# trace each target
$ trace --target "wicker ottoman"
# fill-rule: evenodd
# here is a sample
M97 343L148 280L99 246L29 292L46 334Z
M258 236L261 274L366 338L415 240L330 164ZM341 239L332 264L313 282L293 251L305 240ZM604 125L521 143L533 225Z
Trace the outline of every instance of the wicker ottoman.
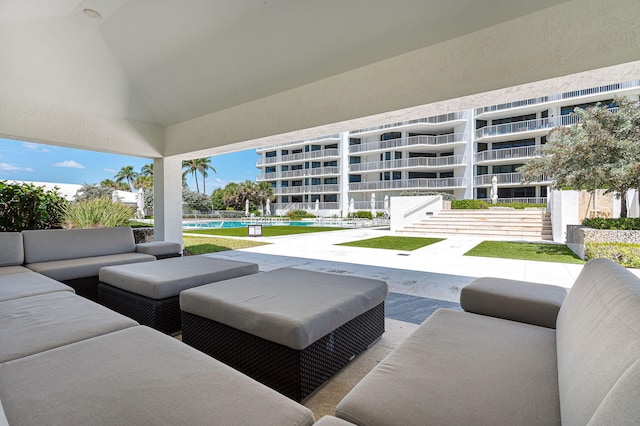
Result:
M98 301L104 305L139 322L168 334L176 333L182 328L178 295L183 290L206 284L257 273L258 265L251 263L218 259L201 256L190 256L133 264L104 267L99 270Z
M379 280L285 268L186 290L180 294L183 329L183 341L297 401L302 401L356 356L377 341L384 331L384 301L389 293L387 283Z

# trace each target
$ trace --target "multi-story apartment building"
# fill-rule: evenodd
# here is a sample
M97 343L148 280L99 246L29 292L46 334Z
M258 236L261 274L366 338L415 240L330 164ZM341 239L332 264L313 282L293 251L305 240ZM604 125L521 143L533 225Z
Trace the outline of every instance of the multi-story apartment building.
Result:
M376 209L382 210L385 196L393 196L409 192L448 192L458 199L489 199L493 176L497 177L499 202L517 201L545 203L549 181L544 175L536 182L523 183L517 168L537 155L539 147L547 142L547 135L552 127L576 124L576 117L571 114L576 107L586 107L599 102L612 108L614 95L638 98L640 91L640 80L580 90L397 123L386 123L376 127L351 131L324 137L259 148L257 166L261 172L256 179L273 184L276 200L272 207L278 215L293 209L314 210L318 199L322 215L346 215L352 203L354 210L369 210L374 194Z

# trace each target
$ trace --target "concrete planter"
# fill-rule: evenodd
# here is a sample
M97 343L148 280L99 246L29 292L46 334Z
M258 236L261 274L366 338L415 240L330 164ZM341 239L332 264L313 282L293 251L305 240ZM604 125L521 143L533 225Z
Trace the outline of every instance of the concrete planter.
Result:
M636 230L603 230L585 227L578 225L567 225L567 246L577 255L583 260L585 257L585 244L591 242L612 242L623 243L640 244L640 231Z
M133 228L134 240L136 244L154 241L154 230L151 226L150 228Z

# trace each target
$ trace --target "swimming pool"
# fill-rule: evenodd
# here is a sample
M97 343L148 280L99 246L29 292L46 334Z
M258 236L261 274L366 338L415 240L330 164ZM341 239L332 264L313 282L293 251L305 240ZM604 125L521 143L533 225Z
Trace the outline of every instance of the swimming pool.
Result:
M251 224L260 224L263 226L330 226L325 223L320 223L309 221L277 221L271 222L267 221L263 222L228 220L217 220L215 221L193 223L183 223L183 228L207 229L212 228L238 228L245 227Z

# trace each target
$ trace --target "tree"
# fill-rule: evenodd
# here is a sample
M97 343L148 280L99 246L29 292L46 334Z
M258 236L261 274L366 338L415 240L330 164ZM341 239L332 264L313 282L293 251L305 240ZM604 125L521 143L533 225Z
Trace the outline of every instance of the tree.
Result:
M212 170L215 174L216 172L215 168L211 165L211 158L198 158L196 159L188 160L184 160L182 164L183 170L182 178L185 178L187 174L192 174L194 177L196 185L196 192L199 192L198 174L201 174L203 178L203 192L206 193L206 177L208 177L208 171Z
M212 203L211 198L204 194L197 192L190 191L187 189L183 189L183 201L191 210L195 210L201 212L206 212L212 210Z
M198 163L198 169L201 174L203 178L203 193L207 194L206 193L206 179L208 176L208 171L210 170L214 172L215 173L217 173L215 169L211 164L211 159L209 158L200 158L196 160Z
M640 180L640 107L637 102L624 98L615 98L616 109L608 109L598 105L584 109L576 108L575 113L578 118L578 124L567 127L557 127L551 130L549 142L540 148L540 155L518 169L525 181L537 181L541 175L548 175L553 179L553 188L583 190L593 192L597 189L606 189L605 193L612 193L621 199L622 206L621 217L627 217L626 191L638 187Z
M217 188L212 192L211 196L212 204L214 210L224 210L226 207L223 197L224 196L224 192L222 188Z
M138 174L138 173L134 171L133 166L125 166L113 177L117 182L121 182L126 181L131 188L133 182Z
M133 183L133 187L137 189L143 188L145 191L152 190L153 188L153 176L146 176L139 174L135 179Z
M154 173L154 165L153 163L149 163L142 166L141 170L140 175L145 176L150 176L152 177Z
M198 172L198 163L196 158L191 160L183 160L182 165L183 171L182 176L184 180L187 174L192 174L194 177L196 185L196 192L199 192L199 187L197 174Z
M129 191L132 189L131 188L127 183L123 182L116 182L110 179L106 179L100 182L100 186L110 188L117 190Z
M68 203L57 189L49 190L26 183L9 183L5 181L0 181L0 232L17 232L27 229L41 229L60 228L68 206Z
M107 198L111 199L112 194L115 189L111 187L84 183L80 189L79 188L74 197L74 201L83 201L91 199L100 198Z
M257 186L256 196L256 200L257 204L261 206L265 204L267 200L273 201L274 190L272 186L269 182L260 182Z

